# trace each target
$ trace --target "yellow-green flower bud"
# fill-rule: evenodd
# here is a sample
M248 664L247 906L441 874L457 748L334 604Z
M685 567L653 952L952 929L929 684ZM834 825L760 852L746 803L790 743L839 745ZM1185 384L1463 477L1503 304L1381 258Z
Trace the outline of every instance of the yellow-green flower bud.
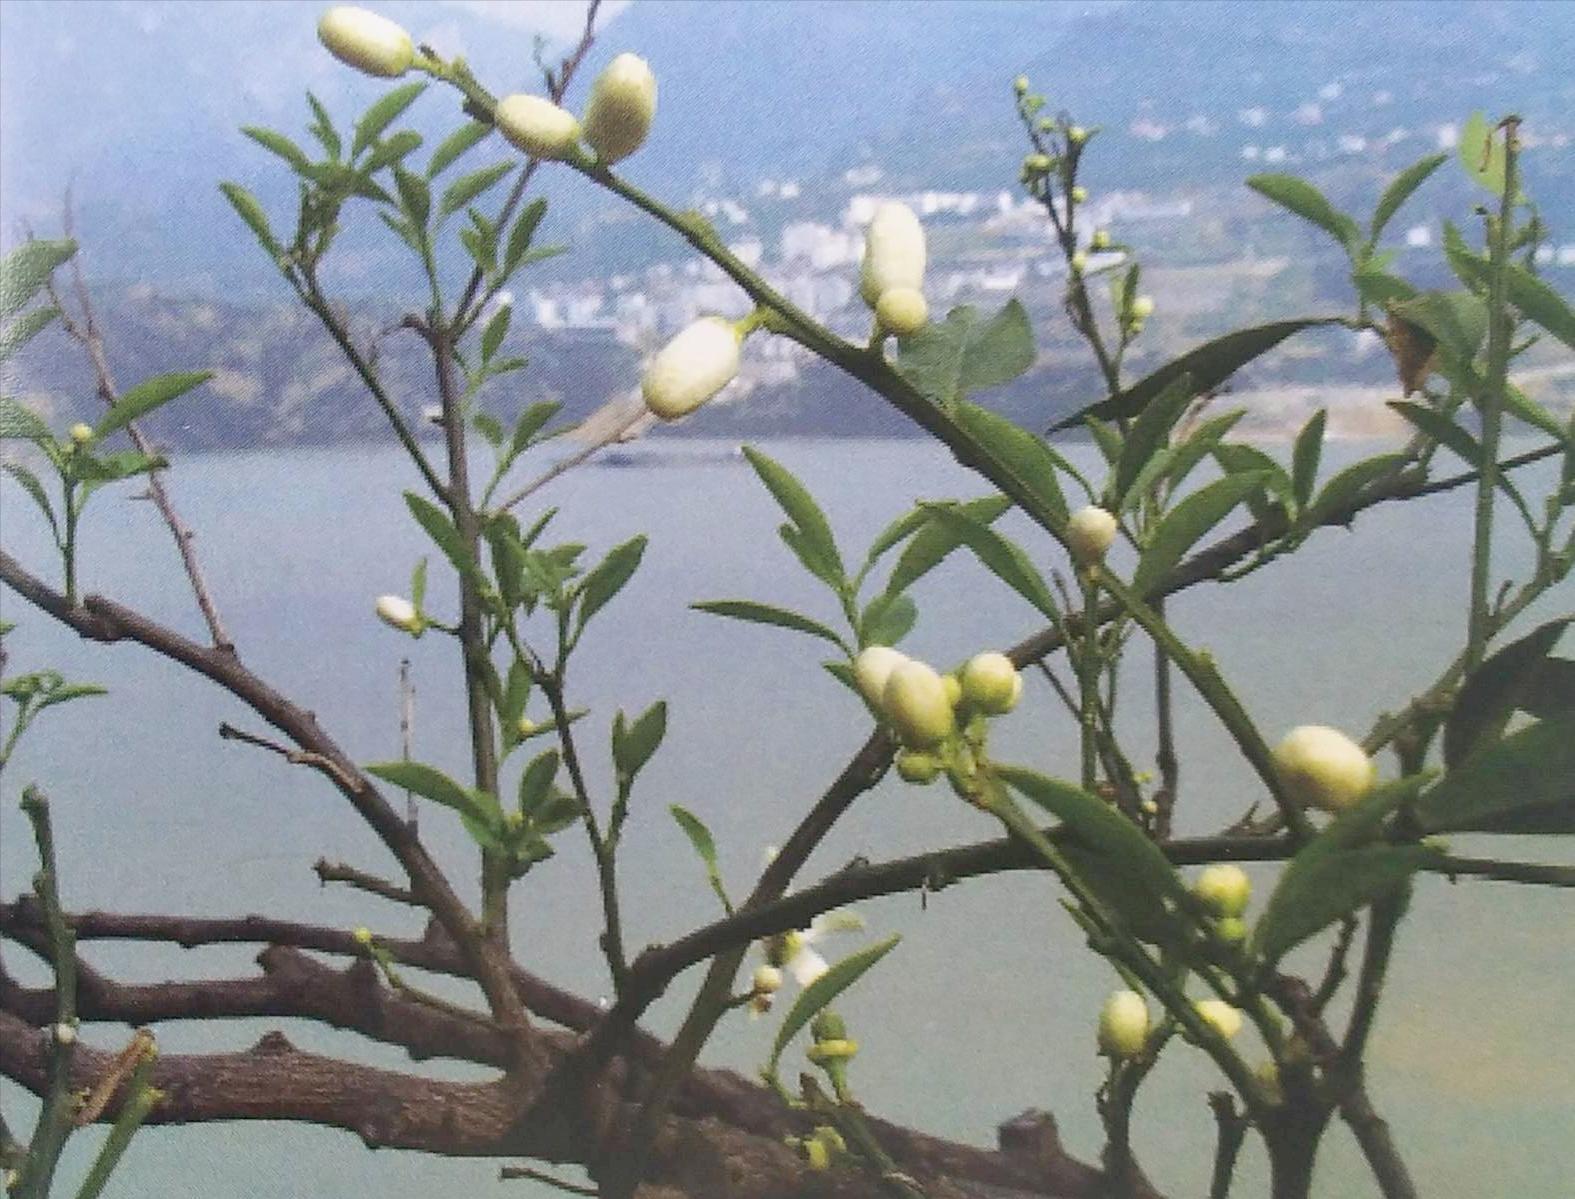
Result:
M898 666L908 661L908 657L892 647L884 646L872 646L859 653L855 659L853 671L855 683L859 691L870 704L878 710L882 710L885 688L893 670Z
M593 147L604 164L612 164L630 155L642 145L649 131L655 113L657 100L657 81L645 60L631 53L622 53L613 59L596 80L584 115L583 130L586 141Z
M1023 171L1030 175L1041 175L1049 172L1053 168L1053 163L1050 157L1042 153L1035 153L1026 156L1023 161Z
M876 319L881 328L899 337L913 333L924 327L928 319L928 306L923 294L915 288L893 287L881 293L875 308Z
M999 715L1012 711L1021 692L1021 681L1017 669L1006 655L993 651L976 655L963 666L960 680L964 699L972 706L988 714Z
M802 1146L807 1166L813 1171L818 1172L828 1170L831 1164L831 1155L828 1146L822 1141L816 1138L811 1138L803 1142Z
M1141 995L1130 990L1119 990L1111 994L1101 1009L1098 1030L1098 1043L1100 1052L1114 1059L1128 1059L1142 1052L1148 1034L1150 1017L1147 1004Z
M1324 726L1308 725L1293 728L1274 750L1273 757L1282 783L1295 802L1337 813L1353 805L1370 790L1375 780L1376 766L1361 747L1340 731Z
M954 708L960 703L962 696L962 685L957 676L950 672L942 676L942 681L945 688L948 701Z
M846 1037L846 1025L840 1015L830 1009L823 1009L811 1021L811 1034L814 1040L838 1040Z
M921 290L926 262L926 246L924 232L917 217L907 205L892 200L878 206L867 228L861 270L860 293L866 303L875 309L882 295L894 288Z
M892 671L885 688L881 707L905 744L913 748L928 749L942 741L954 730L954 713L943 682L933 668L922 662L910 660L896 666Z
M740 361L740 337L735 325L719 317L706 317L694 322L676 336L652 359L642 379L642 394L647 408L660 419L670 421L689 414L714 396L736 376Z
M770 995L780 990L783 984L783 975L780 969L769 964L763 964L755 970L753 977L753 993L757 995Z
M74 445L81 446L91 441L93 437L93 430L91 426L85 423L79 422L72 425L69 430L69 438Z
M1195 896L1217 917L1238 917L1247 909L1251 888L1250 879L1240 867L1229 864L1215 864L1206 868L1201 872L1192 889Z
M1075 144L1080 144L1086 141L1089 135L1087 130L1083 127L1075 125L1070 127L1067 134L1069 141Z
M526 716L521 715L517 723L517 732L522 739L528 738L540 731L543 726Z
M813 1135L813 1139L821 1143L834 1154L844 1154L848 1151L845 1140L837 1129L828 1125L821 1125L816 1128Z
M1102 229L1098 229L1093 232L1090 241L1091 247L1097 250L1104 250L1108 249L1111 243L1111 238L1107 230Z
M1278 1067L1272 1059L1261 1062L1254 1070L1254 1076L1263 1098L1273 1105L1283 1102L1283 1091Z
M1081 250L1077 250L1072 256L1070 260L1070 269L1074 274L1081 275L1085 273L1087 269L1089 260L1087 254Z
M1013 89L1016 94L1020 96L1027 93L1029 86L1029 79L1024 75L1020 75L1015 78L1013 85Z
M1245 921L1239 917L1233 916L1219 919L1215 926L1215 930L1220 939L1228 944L1237 945L1245 941L1248 929Z
M54 1025L52 1029L53 1038L58 1045L65 1046L73 1045L77 1039L77 1030L73 1025L67 1022L61 1022Z
M851 1060L859 1051L858 1043L853 1039L839 1038L815 1042L807 1048L806 1054L810 1061L820 1065L827 1062Z
M318 24L318 40L340 61L370 75L389 78L400 76L408 70L414 59L414 45L408 33L398 24L373 12L355 6L337 6L325 11Z
M1196 1013L1223 1038L1227 1040L1232 1038L1240 1031L1243 1024L1243 1014L1236 1008L1218 999L1206 999L1195 1002Z
M1081 185L1077 185L1072 188L1070 193L1071 199L1074 204L1081 204L1086 203L1089 194L1086 188Z
M369 947L372 943L373 939L373 935L370 929L365 926L357 926L352 933L353 940L358 944L364 947Z
M1115 517L1105 509L1096 505L1088 505L1074 513L1069 519L1067 527L1067 543L1072 553L1081 562L1090 563L1100 561L1116 537L1118 525Z
M1038 123L1038 130L1043 133L1053 132L1056 126L1055 118L1046 117L1040 119Z
M531 156L542 159L559 160L569 156L576 146L580 136L580 124L572 113L542 97L526 94L515 94L506 97L497 104L494 114L496 127L508 141Z
M391 627L414 636L419 635L423 627L422 618L410 601L400 596L385 595L378 598L375 605L375 610L378 617Z
M943 768L941 761L932 754L914 750L903 750L896 755L895 763L898 774L901 779L911 784L924 785L934 781L939 775Z
M1145 320L1151 316L1155 309L1155 303L1152 297L1141 293L1132 300L1130 310L1132 317L1139 321Z

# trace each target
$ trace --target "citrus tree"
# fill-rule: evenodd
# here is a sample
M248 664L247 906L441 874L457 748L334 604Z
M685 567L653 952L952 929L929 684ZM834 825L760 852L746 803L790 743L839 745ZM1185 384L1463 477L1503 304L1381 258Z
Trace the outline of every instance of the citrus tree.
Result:
M256 918L71 911L43 788L25 789L41 866L28 891L0 908L0 933L53 968L54 986L33 990L0 973L0 1071L42 1097L30 1135L0 1125L8 1194L45 1196L74 1127L114 1122L79 1194L97 1195L139 1125L265 1118L344 1128L369 1145L526 1160L503 1174L547 1180L551 1163L581 1166L600 1196L1155 1195L1172 1191L1132 1148L1141 1089L1163 1054L1202 1054L1215 1072L1212 1197L1228 1194L1243 1144L1261 1139L1277 1199L1310 1195L1320 1140L1334 1119L1349 1125L1384 1196L1416 1194L1403 1154L1368 1095L1365 1055L1413 888L1428 874L1567 888L1575 870L1450 852L1446 833L1575 833L1575 665L1554 651L1572 615L1512 628L1575 564L1575 424L1554 418L1510 379L1512 361L1537 339L1575 348L1575 313L1534 271L1545 229L1521 184L1517 118L1467 125L1459 162L1484 189L1478 232L1446 226L1450 290L1421 290L1394 271L1385 226L1447 158L1427 157L1392 180L1363 222L1293 175L1257 175L1248 185L1333 238L1350 260L1351 309L1237 329L1133 379L1124 362L1154 310L1131 249L1086 221L1080 171L1099 138L1016 80L1015 107L1027 144L1018 182L1039 203L1066 264L1064 309L1097 364L1102 393L1047 431L1022 427L975 401L1034 364L1033 330L1023 305L929 311L924 224L900 201L881 204L867 228L858 290L870 313L867 339L834 334L739 259L707 221L631 184L618 166L658 132L656 77L635 53L612 59L577 117L563 102L592 37L593 5L582 42L533 95L502 96L372 12L335 7L319 23L322 44L348 67L401 82L346 127L312 98L311 151L280 131L245 129L298 183L295 211L270 214L239 181L222 189L282 282L323 326L385 416L421 480L398 507L432 542L405 593L368 603L397 634L453 641L453 698L467 713L470 767L461 778L415 759L355 762L334 739L333 720L269 685L229 636L137 419L203 385L205 372L168 373L119 391L90 316L73 318L55 284L75 244L30 240L4 262L4 355L58 318L94 357L105 416L59 435L15 400L2 401L0 435L31 451L5 467L52 532L58 567L0 554L0 578L30 612L98 643L130 642L208 680L272 731L221 731L315 774L359 816L398 869L396 878L320 863L320 876L366 893L367 923L343 929ZM840 546L818 501L781 463L750 447L747 462L782 511L781 542L842 614L835 625L765 599L698 600L705 612L801 635L867 710L868 738L811 802L745 894L728 891L711 831L689 807L672 809L720 906L716 918L656 946L628 942L619 879L629 811L668 725L666 702L610 718L575 707L574 669L648 550L643 537L606 547L560 542L519 466L562 429L553 403L494 413L487 402L525 363L500 353L512 315L499 293L551 249L537 244L547 205L527 192L542 171L573 171L663 226L750 297L745 318L702 317L653 355L640 382L646 410L679 421L723 391L758 340L782 337L860 382L979 476L976 497L891 496L892 523L867 547ZM1094 1098L1106 1140L1088 1161L1063 1148L1045 1115L1004 1122L992 1151L885 1122L857 1098L859 1035L835 1009L838 997L901 951L889 937L830 964L811 943L856 901L1027 868L1112 972L1113 992L1070 1053L1100 1053L1108 1070ZM1462 487L1475 491L1463 641L1449 662L1417 664L1417 682L1372 729L1263 730L1214 661L1166 620L1166 598L1194 585L1243 579L1384 502L1416 502ZM1280 458L1231 437L1242 411L1217 411L1221 386L1244 365L1305 330L1373 331L1394 355L1410 437L1401 448L1327 471L1321 410ZM420 437L320 273L345 225L375 218L410 252L429 285L401 322L429 351L441 443ZM208 629L197 641L83 585L76 533L90 495L128 476L148 475ZM274 1036L245 1052L159 1056L144 1029L119 1051L99 1046L96 1026L254 1015L303 1017L406 1051L487 1065L489 1081L450 1082L303 1051ZM565 992L510 937L510 905L563 837L585 838L611 1002ZM1026 601L1040 618L1018 643L931 665L897 649L919 615L912 585L953 554ZM985 839L800 880L805 862L891 768L923 804L965 805ZM1207 838L1173 836L1181 773L1172 708L1183 693L1205 706L1253 772L1259 795L1240 819ZM132 986L98 972L78 948L98 939L266 945L255 977ZM475 904L390 798L402 790L449 811L474 842ZM777 1021L757 1083L698 1064L718 1025L751 1012ZM997 721L1013 712L1076 726L1077 762L1012 762L992 746ZM0 763L48 707L100 692L45 670L4 676L12 716ZM1508 503L1533 551L1523 579L1494 570L1495 510ZM447 96L464 120L430 151L399 118ZM420 940L379 933L373 900L415 909L430 921ZM687 1012L670 1041L640 1027L653 1002L686 986ZM1155 772L1135 764L1117 715L1156 729ZM458 1004L423 985L429 973L472 981L485 1005ZM1056 438L1080 431L1099 448L1100 471L1079 471ZM1273 885L1256 903L1240 861L1281 863ZM587 781L588 754L611 754L613 786L602 794ZM428 602L428 566L453 576L453 608ZM1318 938L1325 966L1305 976L1286 954ZM1013 541L996 526L1009 509L1028 519L1034 536ZM1501 457L1509 425L1538 438L1529 452ZM494 459L486 478L472 475L478 438ZM1541 461L1540 492L1516 476Z

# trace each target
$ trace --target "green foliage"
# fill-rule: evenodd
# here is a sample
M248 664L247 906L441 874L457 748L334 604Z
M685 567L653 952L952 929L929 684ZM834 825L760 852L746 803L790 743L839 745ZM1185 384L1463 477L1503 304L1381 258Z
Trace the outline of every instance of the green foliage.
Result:
M784 1019L775 1039L764 1073L768 1079L774 1079L781 1056L796 1034L837 997L849 988L892 950L901 940L900 935L892 937L849 955L829 968L827 972L801 992Z
M1511 716L1544 693L1539 681L1548 673L1550 654L1575 616L1563 616L1546 622L1527 635L1506 646L1482 663L1466 680L1454 702L1444 729L1443 751L1445 763L1453 769L1473 753L1498 742ZM1575 692L1568 697L1569 705L1575 705Z
M843 638L833 630L821 623L799 613L772 605L746 600L715 600L692 603L691 607L702 612L744 621L788 629L824 639L846 652L851 652Z
M1469 755L1419 799L1416 814L1425 829L1432 832L1575 833L1575 710L1563 709Z
M1152 533L1141 553L1139 564L1132 580L1132 589L1140 596L1147 596L1152 590L1197 542L1217 526L1240 504L1263 484L1265 476L1261 472L1248 471L1230 475L1206 485L1185 498L1166 514Z
M67 262L76 253L77 243L71 240L27 240L0 260L0 320L9 320L22 310L44 287L55 269Z
M745 446L743 451L749 463L788 517L790 523L780 526L779 535L807 570L834 590L840 591L844 584L844 568L828 521L813 497L789 471L756 449Z
M1336 209L1314 185L1298 177L1286 174L1259 174L1246 180L1248 187L1325 231L1343 247L1350 249L1355 246L1359 237L1358 227L1350 217Z
M972 393L1008 383L1025 372L1034 362L1034 344L1031 326L1022 303L1014 298L987 320L972 305L952 309L943 322L932 322L900 342L898 368L921 393L937 404L949 405Z
M720 876L714 839L708 828L701 819L680 805L672 805L669 810L701 860L709 883L721 902L725 911L732 915L733 907Z

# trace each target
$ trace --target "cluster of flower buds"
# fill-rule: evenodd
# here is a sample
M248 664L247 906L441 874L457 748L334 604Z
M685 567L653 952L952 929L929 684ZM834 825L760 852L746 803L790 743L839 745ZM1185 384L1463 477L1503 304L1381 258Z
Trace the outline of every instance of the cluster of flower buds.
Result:
M1088 505L1073 513L1066 524L1066 543L1075 560L1085 566L1100 562L1115 540L1119 527L1115 516L1106 509L1096 505Z
M1238 944L1245 939L1247 930L1243 915L1247 908L1251 891L1250 879L1240 867L1229 864L1216 864L1203 869L1192 888L1192 892L1214 920L1214 929L1221 939L1230 944Z
M403 597L392 595L385 595L378 598L375 605L375 610L378 617L391 627L417 638L424 632L427 623L425 618L411 602Z
M1020 674L1009 658L995 651L976 654L955 674L940 675L933 667L887 646L870 646L854 659L855 686L879 716L892 726L905 747L895 758L899 777L917 785L932 782L947 770L958 743L959 730L982 743L984 720L1011 712L1020 700L1023 685Z
M1115 1060L1124 1060L1139 1056L1146 1043L1150 1026L1150 1015L1147 1003L1141 995L1131 990L1117 990L1110 995L1100 1011L1098 1027L1098 1045L1100 1053Z
M1326 726L1306 725L1293 728L1273 750L1273 759L1282 784L1295 803L1337 814L1353 806L1372 788L1376 778L1376 765L1361 747L1340 731Z
M879 331L903 337L917 331L928 321L928 308L922 290L926 259L925 234L918 219L909 206L890 200L877 208L866 230L864 254L861 264L860 294L875 314Z

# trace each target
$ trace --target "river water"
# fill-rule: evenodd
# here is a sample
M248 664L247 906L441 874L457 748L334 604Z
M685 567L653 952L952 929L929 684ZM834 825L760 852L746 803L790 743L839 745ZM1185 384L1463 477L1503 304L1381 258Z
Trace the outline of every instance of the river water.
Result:
M863 709L820 669L822 643L689 610L695 599L756 598L797 607L835 625L838 610L777 540L774 503L729 446L637 447L625 469L582 468L542 495L562 508L557 532L601 550L641 530L652 536L642 571L591 629L571 677L571 703L593 709L581 729L595 789L608 793L606 730L614 710L670 700L670 735L636 792L621 869L630 944L667 939L714 915L715 899L666 807L680 802L709 822L735 895L869 731ZM321 855L385 873L386 854L317 777L215 735L221 719L257 729L257 721L214 688L133 646L84 646L4 592L13 672L46 665L111 687L112 696L52 712L27 739L5 782L0 869L10 898L35 868L15 798L36 779L53 797L67 905L220 916L253 912L412 936L420 927L408 911L317 883L309 867ZM467 756L451 641L434 635L412 644L371 619L373 597L405 590L411 562L428 549L397 498L416 479L394 450L353 449L191 458L171 476L232 632L248 665L311 707L350 754L369 761L398 755L397 663L409 655L417 685L416 756L461 773ZM1567 1008L1575 986L1575 921L1568 893L1426 878L1419 884L1371 1049L1371 1086L1427 1196L1556 1196L1575 1167L1575 1048ZM1094 1014L1115 977L1083 949L1047 878L1020 875L862 905L871 938L901 931L904 943L840 1005L862 1046L854 1085L875 1112L987 1145L996 1123L1030 1106L1053 1110L1071 1149L1096 1156ZM1172 602L1171 614L1192 643L1207 646L1268 736L1298 722L1332 723L1355 733L1428 682L1462 638L1470 493L1463 490L1408 506L1388 505L1235 585L1198 587ZM110 1193L201 1199L533 1194L532 1184L497 1182L496 1164L364 1150L346 1133L281 1125L146 1130L136 1141ZM846 557L859 558L874 533L915 498L980 495L985 488L937 449L922 443L796 441L762 447L799 473L830 513ZM521 960L554 982L602 994L596 893L583 845L573 829L515 895L514 936ZM89 511L82 551L85 584L200 636L168 539L150 508L106 494ZM1214 1139L1203 1092L1215 1083L1199 1053L1175 1046L1142 1092L1136 1115L1138 1153L1162 1187L1176 1196L1203 1194ZM962 555L916 587L922 617L905 648L942 664L1019 639L1040 623L1026 604ZM889 779L857 805L804 873L807 881L862 855L876 860L994 833L941 789L916 790ZM1255 798L1250 773L1202 707L1184 694L1178 722L1184 781L1178 832L1216 831ZM466 1066L409 1064L352 1036L274 1020L158 1029L165 1053L244 1047L279 1026L300 1046L446 1077L480 1077ZM1031 679L1024 703L995 734L996 755L1075 776L1075 733L1044 684ZM89 958L122 980L246 974L252 950L152 950L95 943ZM1325 1142L1319 1196L1373 1194L1350 1137L1337 1126ZM726 1024L705 1059L751 1071L766 1056L773 1022ZM47 574L46 544L22 495L7 483L3 511L6 548ZM423 812L422 835L467 880L466 836L447 812ZM1553 861L1575 861L1569 845L1501 837L1456 848ZM686 975L647 1023L670 1032L696 979ZM1149 721L1139 703L1127 728L1135 758L1152 759ZM1249 1145L1237 1194L1263 1193L1263 1155ZM1147 651L1137 645L1124 685L1137 700ZM24 1124L30 1101L3 1083L6 1114ZM80 1176L91 1134L68 1149L65 1180ZM1526 620L1571 607L1569 594L1546 598ZM42 976L8 946L6 964L34 983ZM1044 559L1046 546L1009 518L1004 524ZM1330 451L1337 463L1378 447L1345 445ZM119 1044L124 1029L96 1029L89 1041ZM1502 569L1524 564L1524 550L1506 547ZM1261 898L1274 872L1254 869Z

